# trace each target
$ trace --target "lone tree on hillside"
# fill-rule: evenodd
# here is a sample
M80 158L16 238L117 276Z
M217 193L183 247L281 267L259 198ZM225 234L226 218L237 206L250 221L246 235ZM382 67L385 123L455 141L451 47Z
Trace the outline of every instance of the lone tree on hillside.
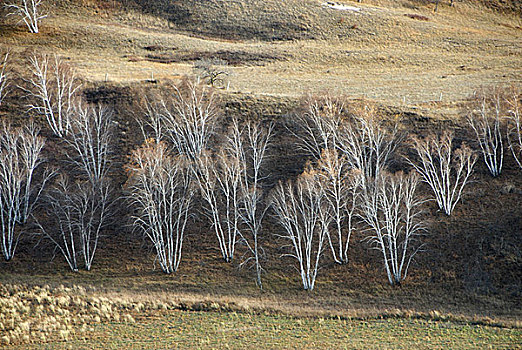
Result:
M32 34L33 33L39 33L39 27L38 25L41 20L47 17L47 14L41 13L40 6L43 2L43 0L13 0L3 5L9 11L8 15L15 15L21 18L19 20L24 22Z
M228 69L227 71L228 62L224 60L216 58L212 59L202 58L194 63L194 70L197 76L199 77L209 85L213 87L225 87L227 78L229 75Z

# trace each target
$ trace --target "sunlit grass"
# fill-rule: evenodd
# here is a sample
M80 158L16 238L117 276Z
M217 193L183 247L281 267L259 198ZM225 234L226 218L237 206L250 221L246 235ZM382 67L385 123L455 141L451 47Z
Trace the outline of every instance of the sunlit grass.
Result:
M150 318L132 324L116 323L96 325L93 332L88 333L86 340L72 339L66 343L57 342L45 345L52 348L69 347L80 349L93 349L97 348L114 349L201 348L231 349L258 348L267 349L274 348L311 349L414 349L476 349L481 348L510 349L519 348L522 341L522 330L514 329L424 320L401 319L373 320L368 321L306 318L294 318L283 316L209 312L174 311L165 316Z

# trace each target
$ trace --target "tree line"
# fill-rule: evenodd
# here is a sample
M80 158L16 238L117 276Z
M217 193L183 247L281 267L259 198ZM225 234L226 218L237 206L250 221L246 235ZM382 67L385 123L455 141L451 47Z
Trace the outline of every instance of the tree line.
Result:
M263 266L267 259L260 239L272 233L286 242L284 255L295 259L304 290L313 290L325 253L340 265L348 262L352 233L362 232L370 246L380 252L384 271L391 285L398 285L406 278L415 256L424 250L423 237L429 230L426 202L433 199L443 213L451 215L469 184L479 154L493 177L501 175L505 152L510 153L522 169L522 145L519 91L516 87L484 89L475 94L467 114L467 125L475 138L473 148L462 141L457 145L452 130L420 136L400 131L396 123L384 120L372 104L354 105L341 98L328 95L308 96L303 107L289 118L284 126L308 160L304 169L297 177L280 181L272 189L266 186L273 151L275 127L273 123L233 118L226 123L214 88L187 79L160 94L148 94L143 103L143 113L138 119L142 135L142 144L132 151L125 167L127 179L123 192L116 190L110 175L111 164L115 157L114 110L101 104L90 104L81 96L82 85L73 68L57 56L36 54L28 58L29 75L22 78L24 83L14 87L6 52L0 71L0 105L13 88L21 89L28 98L27 113L38 114L63 149L51 162L43 157L46 142L35 123L29 119L22 127L14 127L4 120L0 129L0 202L1 250L6 261L13 258L21 235L31 231L50 241L72 270L91 270L101 237L122 202L131 206L133 227L150 241L162 270L168 274L176 272L181 262L185 234L200 204L224 260L252 268L258 286L262 288ZM279 225L273 232L267 232L263 225L269 214ZM392 165L401 158L407 166L398 171ZM431 195L425 198L419 189L424 182ZM243 246L245 254L238 257L235 249Z

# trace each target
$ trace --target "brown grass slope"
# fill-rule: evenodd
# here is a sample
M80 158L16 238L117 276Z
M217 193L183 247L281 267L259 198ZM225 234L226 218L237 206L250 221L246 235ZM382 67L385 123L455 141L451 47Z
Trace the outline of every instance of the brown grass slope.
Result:
M127 5L132 4L138 9L146 13L154 14L166 19L171 26L203 35L233 39L280 40L303 39L325 39L335 37L354 40L361 36L352 27L341 24L352 21L349 11L341 11L329 9L323 10L325 1L315 0L266 0L232 1L204 0L187 1L177 0L173 1L159 0L152 1L138 0L124 0L120 2ZM433 10L434 1L425 0L395 1L370 1L358 2L340 1L336 3L357 6L362 6L363 14L368 15L375 11L384 10L390 7L405 6L417 10ZM482 0L476 1L455 2L455 6L474 4L506 13L521 13L521 6L519 2L512 0ZM446 8L449 2L441 1L439 5Z
M328 90L337 93L374 99L397 105L444 104L447 112L453 102L467 98L478 85L502 82L521 82L522 57L522 19L514 14L500 14L468 2L460 2L453 8L442 6L436 14L429 6L404 7L402 2L374 2L350 3L363 9L361 13L333 10L322 6L320 1L206 1L182 2L184 6L199 14L192 24L174 26L160 15L148 14L126 3L114 1L85 1L79 2L59 1L48 19L42 21L42 33L32 36L21 26L14 26L12 19L0 26L0 45L11 47L16 51L32 50L57 53L69 58L87 80L123 83L143 81L154 75L155 79L169 78L192 73L192 64L199 57L223 58L230 63L230 91L270 95L299 96L306 92ZM286 28L274 28L270 23L274 21L291 25L300 25L299 14L307 15L306 26L294 40L272 41L269 36L280 37L294 33ZM228 23L238 26L237 30L218 31L212 29ZM429 21L421 21L404 16L412 13L428 17ZM239 38L239 33L258 33L248 38ZM221 34L236 36L225 40ZM244 57L243 62L238 62L237 57Z

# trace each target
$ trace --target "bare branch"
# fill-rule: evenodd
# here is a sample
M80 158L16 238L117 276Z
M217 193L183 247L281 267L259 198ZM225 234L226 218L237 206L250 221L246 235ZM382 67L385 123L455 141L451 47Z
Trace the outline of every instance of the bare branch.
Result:
M305 113L299 113L294 116L294 122L299 131L292 133L299 139L299 147L307 154L311 156L315 159L320 159L323 149L334 149L338 147L339 134L341 130L343 111L345 107L342 101L328 95L320 98L308 97Z
M520 94L518 89L514 88L510 93L510 95L507 100L509 111L507 136L509 147L518 165L522 170L522 121L520 101Z
M77 98L77 93L81 86L78 81L74 70L57 56L50 57L46 55L35 55L29 59L32 77L25 81L29 84L28 88L21 87L34 101L28 106L30 110L34 110L38 113L45 116L49 126L55 135L62 137L66 135L70 126L70 120Z
M467 119L469 124L474 132L482 153L484 161L490 172L493 177L499 176L502 170L504 154L501 126L504 110L503 106L504 102L500 89L496 88L491 92L482 91L477 97L476 105L472 111L468 114Z
M378 178L379 174L386 169L397 147L401 143L401 138L397 131L396 125L391 131L386 129L379 124L378 117L374 107L369 105L365 105L353 113L351 122L343 123L338 143L340 152L345 156L350 168L359 170L362 176L361 183L363 191L370 190L372 186L371 182Z
M39 130L31 121L26 127L18 129L13 128L5 123L2 124L0 131L0 221L2 236L1 248L5 259L9 260L14 256L19 236L20 227L26 223L40 197L41 192L47 181L52 175L44 172L41 179L36 182L35 175L36 170L42 164L41 152L45 142L39 135Z
M76 166L81 171L84 178L88 179L92 186L102 182L107 178L111 160L110 153L110 149L112 138L112 117L113 113L109 108L102 106L88 106L79 102L73 107L73 112L69 118L69 132L65 140L71 149L66 155Z
M2 55L3 57L0 62L0 106L8 94L9 92L10 80L10 76L8 67L9 59L9 51L6 52L6 53Z
M193 67L196 74L202 79L207 82L209 86L216 87L224 87L226 81L226 77L230 74L226 68L228 66L228 62L224 60L220 59L206 59L204 58L194 62L194 67Z
M424 223L420 217L421 213L420 207L424 201L415 194L419 176L412 174L407 176L401 173L394 175L382 172L377 182L377 190L373 196L367 198L362 207L362 217L370 229L371 234L367 238L370 244L382 252L384 265L390 285L398 285L406 278L411 261L417 252L419 245L416 240L424 229Z
M169 99L161 100L158 108L161 112L167 136L174 146L178 154L185 155L192 161L196 160L206 148L210 138L213 133L216 122L219 116L218 110L216 108L214 92L203 86L190 82L186 82L186 86L174 86L174 95Z
M134 218L134 222L152 242L157 255L157 260L165 273L172 273L177 270L181 261L184 235L194 194L194 190L191 184L191 171L189 165L183 156L172 156L164 143L148 143L133 152L131 157L130 174L131 187L130 196L132 202L138 211Z
M423 140L413 137L412 140L413 147L417 155L417 160L408 159L408 161L422 177L423 181L427 183L431 188L440 209L444 211L447 215L451 215L454 208L461 198L464 187L468 182L472 174L473 168L477 158L470 148L463 144L459 149L454 152L452 148L453 134L445 131L441 137L433 135Z
M8 15L15 15L21 18L19 20L24 22L32 34L33 33L39 33L39 22L43 19L47 17L47 14L42 14L39 8L44 1L42 0L16 0L8 2L3 6L10 12Z

